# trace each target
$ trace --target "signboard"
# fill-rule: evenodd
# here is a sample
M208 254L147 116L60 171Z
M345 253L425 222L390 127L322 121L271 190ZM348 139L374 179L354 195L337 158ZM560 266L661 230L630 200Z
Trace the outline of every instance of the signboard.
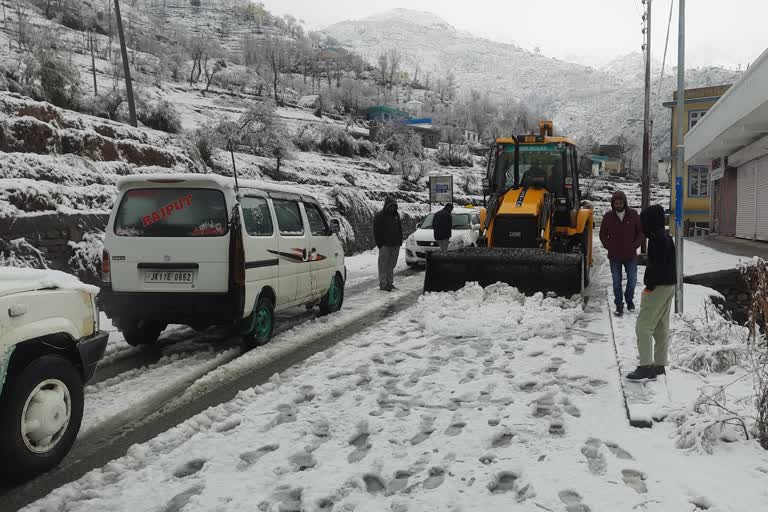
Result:
M677 230L682 229L683 207L683 179L680 175L675 178L675 225Z
M453 202L453 176L430 176L430 204L437 203L445 204Z
M712 169L710 173L711 179L712 181L716 181L722 179L724 176L724 171L722 167L718 167L720 168Z

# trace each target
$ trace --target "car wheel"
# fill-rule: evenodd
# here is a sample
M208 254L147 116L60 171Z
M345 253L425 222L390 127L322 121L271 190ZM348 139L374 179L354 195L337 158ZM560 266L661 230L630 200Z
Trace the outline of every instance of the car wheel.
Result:
M248 350L264 345L270 341L274 330L274 307L271 301L267 298L262 297L258 301L256 306L252 314L250 330L242 337L244 348Z
M344 295L344 283L338 275L335 275L327 292L320 304L320 311L321 315L325 315L339 311L343 305Z
M127 326L121 326L120 329L127 343L132 346L150 345L155 343L166 326L165 324L144 321L140 320Z
M0 405L3 412L0 416L0 459L3 463L0 467L0 473L3 477L18 482L27 480L56 466L69 451L79 430L83 413L83 382L80 374L71 361L58 355L45 355L29 363L19 374L8 381Z

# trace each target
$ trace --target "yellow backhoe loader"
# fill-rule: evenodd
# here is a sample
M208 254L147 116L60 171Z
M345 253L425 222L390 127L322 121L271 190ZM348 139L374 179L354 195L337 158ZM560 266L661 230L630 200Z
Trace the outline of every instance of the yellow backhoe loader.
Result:
M577 165L578 160L574 142L564 137L553 136L553 122L540 121L540 133L497 139L489 155L487 178L484 182L487 207L481 222L484 230L483 243L478 247L428 253L424 291L450 291L459 289L469 282L477 282L482 286L504 281L526 293L540 291L568 295L581 293L588 284L592 260L592 234L594 226L594 214L591 208L582 206Z

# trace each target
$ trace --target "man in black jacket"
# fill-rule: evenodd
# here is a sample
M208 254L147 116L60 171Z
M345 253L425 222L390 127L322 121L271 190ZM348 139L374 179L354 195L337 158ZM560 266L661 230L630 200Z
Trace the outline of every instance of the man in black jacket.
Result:
M665 374L668 352L670 309L675 296L675 287L677 280L675 247L672 239L665 229L665 213L660 205L653 205L643 210L640 217L644 233L648 240L648 259L644 279L645 288L643 292L640 311L636 324L637 343L639 352L639 367L626 377L632 381L655 380L658 375Z
M379 250L378 261L379 284L381 290L390 291L394 290L393 279L394 269L397 263L402 242L402 226L396 202L392 198L386 197L383 208L375 215L373 229L375 242Z
M449 202L439 211L434 214L432 224L434 237L441 251L446 251L449 245L452 232L452 215L453 205Z

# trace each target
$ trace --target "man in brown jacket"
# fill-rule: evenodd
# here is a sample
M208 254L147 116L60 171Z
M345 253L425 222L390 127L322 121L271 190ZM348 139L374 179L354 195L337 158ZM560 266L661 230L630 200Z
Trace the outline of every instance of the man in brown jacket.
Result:
M613 281L613 286L616 310L614 315L619 316L623 315L625 299L628 311L635 311L634 295L637 279L637 249L641 246L644 236L640 218L636 210L628 207L625 193L621 191L615 191L612 197L611 203L612 209L604 215L600 229L600 239L603 246L607 249ZM626 289L622 294L622 268L626 271L627 279Z

